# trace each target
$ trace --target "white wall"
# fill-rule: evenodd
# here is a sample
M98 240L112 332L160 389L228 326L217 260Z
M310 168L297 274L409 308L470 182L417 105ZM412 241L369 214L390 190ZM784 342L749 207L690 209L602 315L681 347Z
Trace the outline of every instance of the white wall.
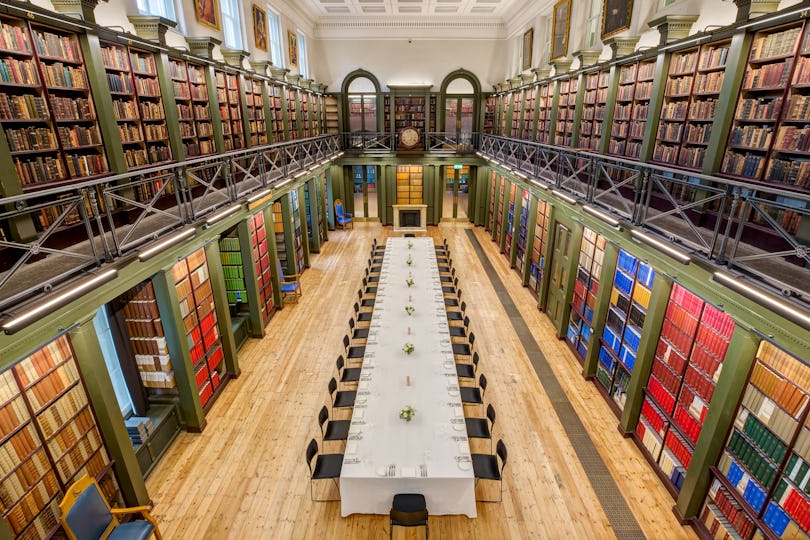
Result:
M377 77L384 90L386 84L432 84L437 92L446 75L455 70L462 68L473 72L478 78L484 91L492 91L492 85L504 79L502 73L507 60L506 55L507 48L505 40L437 40L415 39L409 44L407 39L389 40L317 40L311 44L310 56L320 58L314 71L315 79L329 85L329 91L339 91L344 78L355 69L365 69Z

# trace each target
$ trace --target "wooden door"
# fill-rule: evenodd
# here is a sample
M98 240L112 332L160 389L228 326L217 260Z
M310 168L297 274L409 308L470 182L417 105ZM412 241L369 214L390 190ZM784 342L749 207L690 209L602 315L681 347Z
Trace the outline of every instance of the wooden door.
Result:
M549 280L547 303L547 313L557 328L559 328L565 315L565 301L571 257L571 230L560 223L556 223L554 230L554 244L550 264L551 272Z

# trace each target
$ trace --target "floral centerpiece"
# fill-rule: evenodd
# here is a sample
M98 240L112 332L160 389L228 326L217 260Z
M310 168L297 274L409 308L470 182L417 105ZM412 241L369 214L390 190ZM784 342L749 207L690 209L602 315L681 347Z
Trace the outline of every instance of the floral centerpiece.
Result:
M412 354L412 353L415 349L414 345L411 343L405 343L403 347L403 351L408 355Z
M409 278L409 279L406 280L406 284L408 287L412 287L414 284L414 280Z
M408 245L409 250L413 248L413 244L410 240L407 245Z
M406 313L410 316L412 316L415 310L415 308L411 305L406 305L405 308Z
M413 262L413 260L411 256L409 255L407 260L406 262L408 266L412 266Z
M399 417L406 422L410 422L413 418L415 416L416 410L409 405L404 407L400 410Z

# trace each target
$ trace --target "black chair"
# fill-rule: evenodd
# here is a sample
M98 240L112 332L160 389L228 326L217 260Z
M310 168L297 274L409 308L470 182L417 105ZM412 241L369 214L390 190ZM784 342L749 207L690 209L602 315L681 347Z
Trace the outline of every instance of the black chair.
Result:
M462 295L462 289L457 289L456 293L456 298L444 298L444 302L446 307L459 307L459 303Z
M364 357L366 346L352 346L348 334L343 337L343 343L345 348L346 356L348 360L362 359Z
M468 339L468 343L452 343L452 348L454 356L471 356L474 348L475 336L474 332L469 332Z
M350 383L359 383L361 368L359 367L345 367L345 362L343 356L339 356L336 361L336 368L340 382L345 384Z
M373 259L369 257L368 264L368 268L370 272L375 274L379 274L381 270L381 265L375 265Z
M372 294L376 295L377 291L377 287L375 286L369 286L367 277L364 277L362 283L363 283L363 287L366 294Z
M379 275L371 275L369 268L366 268L365 274L365 278L367 279L369 283L375 283L379 282Z
M451 259L447 259L449 260L444 264L439 264L438 269L440 273L448 274L453 270L454 270Z
M454 310L447 310L447 318L448 322L458 321L462 321L465 315L466 309L466 302L462 301L460 307L460 311Z
M479 502L502 502L502 488L503 470L507 461L507 449L502 440L499 440L496 446L496 454L471 454L475 479L477 480L492 480L500 482L500 496L498 500L494 500L478 499ZM500 459L500 468L498 462Z
M442 292L446 294L453 294L455 293L458 286L458 279L457 277L452 280L452 285L443 286L442 288Z
M465 418L468 439L469 438L489 439L492 443L492 436L496 419L496 415L494 407L490 404L487 407L485 418Z
M375 299L371 298L364 298L363 289L361 288L362 289L358 289L358 297L362 307L374 307L375 303Z
M479 387L471 386L460 386L460 395L462 403L478 405L483 405L483 397L486 391L487 384L487 380L483 373L479 377Z
M337 381L333 376L328 385L328 390L332 404L332 409L339 408L353 408L356 397L356 391L337 391Z
M464 378L475 379L476 374L479 361L479 356L477 352L474 352L472 356L472 364L460 363L456 363L457 376L460 378Z
M328 415L328 408L324 405L320 411L318 416L318 420L322 434L322 441L343 441L347 440L351 422L350 420L329 420Z
M372 319L372 311L360 311L360 307L359 303L355 302L353 307L355 314L355 318L357 322L366 322L370 323Z
M310 484L311 500L322 502L340 500L339 497L336 499L315 499L313 492L313 480L320 480L331 479L339 491L339 487L337 479L340 477L344 454L318 454L318 446L316 440L313 438L308 445L306 453L306 460L310 473ZM314 467L312 463L314 457L317 456Z
M349 318L349 325L351 336L353 340L366 340L369 335L369 328L355 328L356 324L354 318Z
M415 234L411 233L406 233L402 236L405 238L415 238Z
M390 512L390 520L389 539L392 538L394 526L407 527L419 527L424 526L426 533L426 540L429 538L428 515L425 498L422 494L395 494L393 500Z
M440 278L441 282L446 283L452 283L455 276L455 268L452 268L449 275L445 274L440 274Z
M454 325L449 326L449 331L451 338L467 338L467 329L468 331L470 321L468 316L464 316L462 323L462 326L458 326Z

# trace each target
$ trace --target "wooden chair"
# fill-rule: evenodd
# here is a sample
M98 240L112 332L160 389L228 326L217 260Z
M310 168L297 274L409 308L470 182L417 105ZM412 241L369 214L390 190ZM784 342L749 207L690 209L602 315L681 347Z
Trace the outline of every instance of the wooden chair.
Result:
M153 533L158 540L163 540L156 521L150 514L148 506L142 506L126 508L111 508L102 494L96 481L85 474L69 487L65 496L59 505L61 515L60 521L67 535L70 540L99 540L110 537L125 539L148 539ZM123 523L119 523L118 516L127 514L140 514L144 519Z
M297 303L298 298L302 296L302 290L300 280L300 274L285 275L280 261L278 261L277 271L278 271L282 301L283 303L289 298L292 303Z
M345 229L347 224L353 226L352 214L344 211L343 202L341 199L335 199L334 206L335 204L335 224L341 228Z

